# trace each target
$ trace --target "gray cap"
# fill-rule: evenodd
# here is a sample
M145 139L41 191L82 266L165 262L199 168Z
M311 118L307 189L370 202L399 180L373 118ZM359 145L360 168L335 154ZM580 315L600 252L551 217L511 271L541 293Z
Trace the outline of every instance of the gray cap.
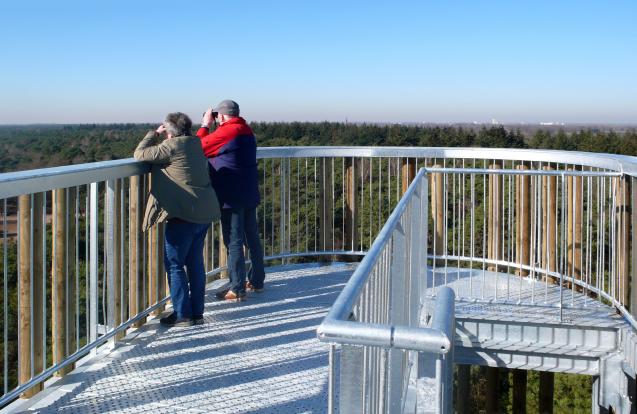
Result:
M231 100L223 100L215 107L213 111L222 114L232 116L239 116L240 113L239 106L235 101Z

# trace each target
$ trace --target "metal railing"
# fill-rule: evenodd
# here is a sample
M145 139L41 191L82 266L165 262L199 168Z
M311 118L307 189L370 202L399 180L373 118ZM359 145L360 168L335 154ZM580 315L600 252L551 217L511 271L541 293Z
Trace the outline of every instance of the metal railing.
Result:
M553 284L581 289L589 293L588 306L600 300L615 305L635 327L630 312L637 309L635 234L637 195L637 161L635 157L556 151L462 148L290 147L258 149L261 201L257 216L267 258L291 262L365 255L420 168L429 170L429 200L420 199L431 211L428 223L428 261L438 286L454 282L454 268L472 269L477 278L492 279L512 271L524 276L510 281L535 281L530 296L521 296L516 282L489 294L499 301L526 302L548 307L543 292ZM4 174L0 174L2 306L2 387L4 392L0 406L40 384L54 372L63 375L80 358L106 342L118 340L129 327L142 323L148 314L160 312L165 303L166 285L163 272L161 227L147 235L139 231L148 185L146 165L130 159ZM206 240L204 255L209 276L224 272L225 253L218 224L214 224ZM487 301L486 292L460 292L461 297ZM566 294L558 307L582 306ZM523 235L529 235L528 249Z
M418 397L424 394L414 384L423 368L418 366L418 352L432 353L437 355L440 366L436 373L438 406L450 406L452 396L450 384L453 380L453 359L448 355L453 349L454 322L453 292L448 288L443 288L447 298L438 301L431 327L420 327L427 267L426 265L428 189L425 171L422 168L379 233L371 247L317 330L319 340L343 345L340 355L339 408L341 412L415 412L416 406L424 404ZM329 412L334 412L336 380L335 345L330 346Z

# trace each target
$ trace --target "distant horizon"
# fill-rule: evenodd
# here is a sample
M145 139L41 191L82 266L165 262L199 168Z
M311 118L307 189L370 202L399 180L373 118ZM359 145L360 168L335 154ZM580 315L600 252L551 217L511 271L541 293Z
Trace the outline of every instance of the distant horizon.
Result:
M579 0L519 2L496 0L487 2L398 0L391 4L378 1L335 1L308 2L277 0L275 4L251 0L241 1L241 6L223 7L201 0L179 4L156 2L33 1L0 3L0 43L4 65L0 65L0 124L84 124L160 122L168 112L179 110L191 115L195 124L205 109L227 98L238 102L248 121L285 122L422 123L490 123L492 117L502 124L541 123L637 125L637 52L636 1L584 2Z
M480 122L472 121L378 121L330 120L253 120L247 119L248 122L272 123L321 123L325 122L330 123L355 124L380 125L398 125L402 124L409 125L469 125L492 126L543 126L551 127L568 126L610 126L633 127L637 128L637 122L566 122L552 121L530 122L499 122L495 123L488 121ZM128 124L141 125L151 125L158 124L158 122L145 121L129 122L89 122L46 122L24 123L0 123L0 127L43 126L72 126L95 125L124 125ZM197 127L198 123L193 121L193 127Z

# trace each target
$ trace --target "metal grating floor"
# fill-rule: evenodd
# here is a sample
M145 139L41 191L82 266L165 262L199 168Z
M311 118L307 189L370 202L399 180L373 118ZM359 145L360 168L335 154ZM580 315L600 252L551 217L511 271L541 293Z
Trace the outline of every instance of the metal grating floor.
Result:
M545 283L537 279L490 271L464 269L449 267L445 268L429 269L426 294L429 298L435 295L437 287L446 284L452 288L456 294L456 318L488 319L526 323L561 324L615 328L626 327L626 322L615 312L614 308L573 289L564 288L560 290L559 285ZM427 306L432 311L435 299L431 298ZM560 300L564 305L561 318L559 306Z
M216 302L212 290L208 292L204 326L165 329L154 319L125 338L117 348L100 354L20 407L18 412L63 413L282 413L325 412L327 408L327 346L316 339L316 328L355 268L355 264L334 264L329 266L305 265L292 265L267 269L266 291L249 295L248 301L238 304Z

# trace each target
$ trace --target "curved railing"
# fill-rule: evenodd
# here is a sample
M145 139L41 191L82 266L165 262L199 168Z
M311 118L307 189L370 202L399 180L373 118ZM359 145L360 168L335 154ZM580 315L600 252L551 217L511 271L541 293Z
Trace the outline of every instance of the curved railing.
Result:
M630 312L637 304L631 288L635 270L635 219L637 158L605 154L510 149L374 147L279 147L258 149L262 202L258 210L259 226L266 255L270 260L291 261L328 260L365 255L419 168L425 168L429 178L429 208L428 263L440 276L442 284L454 276L439 269L469 268L483 270L483 274L514 273L538 283L533 295L520 297L514 285L496 293L498 300L513 303L533 303L539 306L574 307L583 305L567 296L558 304L547 303L542 289L552 284L579 289L588 294L590 305L600 300L616 306L635 327ZM0 174L2 263L3 389L2 406L22 393L29 397L55 372L62 376L74 363L104 343L117 341L129 327L142 323L148 314L161 312L167 291L163 269L161 227L143 235L140 230L145 195L148 191L147 166L131 159ZM225 253L218 224L213 225L205 242L205 262L211 278L225 271ZM479 292L463 299L483 300Z

